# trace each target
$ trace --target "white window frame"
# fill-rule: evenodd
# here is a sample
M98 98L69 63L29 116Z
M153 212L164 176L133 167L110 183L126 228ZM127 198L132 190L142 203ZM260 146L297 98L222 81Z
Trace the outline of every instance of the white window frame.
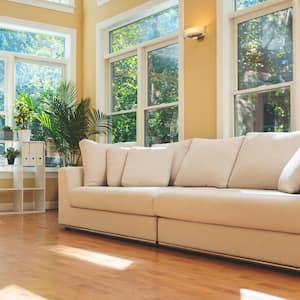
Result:
M47 9L54 10L67 13L74 13L75 4L75 0L70 0L70 4L65 4L53 2L50 0L10 0L8 1L15 2L21 4L29 5L43 8Z
M291 130L300 130L300 118L296 116L300 116L300 101L296 101L300 96L300 44L299 40L300 36L300 0L271 0L234 12L234 0L217 0L217 31L218 35L217 44L217 137L224 138L234 136L234 95L250 92L267 91L273 88L290 87L291 119ZM280 10L289 7L293 7L293 80L289 82L262 86L247 90L242 90L238 91L237 86L237 29L237 24L243 21L254 18Z
M0 51L0 59L5 61L5 75L4 79L5 81L4 86L5 112L6 125L12 127L14 123L13 120L13 104L16 96L15 93L16 86L15 79L15 67L17 62L31 63L41 65L58 66L63 68L63 72L65 80L70 80L76 83L76 30L34 22L6 17L0 17L0 28L5 28L15 30L19 30L39 33L43 33L51 35L63 36L65 39L65 59L53 59L40 57L26 54L4 51Z
M140 145L144 145L145 128L144 121L145 111L149 110L174 106L178 106L178 128L179 140L184 140L183 111L183 43L183 26L182 15L183 1L171 0L153 0L134 8L110 19L97 24L96 29L97 56L96 69L96 108L110 115L117 115L125 112L119 112L111 113L109 109L110 98L110 88L109 79L110 73L109 62L137 54L138 58L138 86L137 109L125 111L127 113L132 112L136 112L137 124L136 144ZM147 52L153 50L170 45L178 43L179 51L178 98L178 102L168 103L152 106L147 106L147 88L144 83L146 76L145 71L141 66L147 66ZM168 8L178 4L179 10L179 29L176 33L144 42L117 52L109 53L109 32L114 29L120 27ZM100 142L106 142L109 140L100 137Z

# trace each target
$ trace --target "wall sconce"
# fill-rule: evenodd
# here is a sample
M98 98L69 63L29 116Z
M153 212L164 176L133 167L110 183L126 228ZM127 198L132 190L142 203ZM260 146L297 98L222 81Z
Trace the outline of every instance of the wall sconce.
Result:
M199 27L195 27L189 28L184 31L184 38L199 40L203 40L206 35L206 26L201 26Z

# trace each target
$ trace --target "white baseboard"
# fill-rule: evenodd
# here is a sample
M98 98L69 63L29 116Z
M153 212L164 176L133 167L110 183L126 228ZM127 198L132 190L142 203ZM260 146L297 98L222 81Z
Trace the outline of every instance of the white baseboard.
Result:
M59 208L58 207L58 202L56 201L46 201L46 210L55 209Z

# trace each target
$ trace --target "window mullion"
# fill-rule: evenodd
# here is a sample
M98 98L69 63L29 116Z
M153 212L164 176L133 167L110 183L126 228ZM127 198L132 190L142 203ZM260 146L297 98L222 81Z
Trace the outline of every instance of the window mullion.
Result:
M15 61L16 61L14 56L9 56L7 60L7 75L7 96L5 104L6 120L6 124L11 127L15 124L13 124L14 102L15 96L16 98L15 91L16 86L15 79Z
M294 14L293 23L293 77L294 83L291 88L291 126L292 130L300 130L300 117L299 119L300 111L300 104L299 100L300 94L300 66L299 68L300 60L300 21L300 4L298 0L293 0L293 16Z
M138 82L137 91L138 89L137 96L137 116L136 114L137 122L137 144L140 145L144 145L145 128L144 119L145 119L144 114L144 108L146 104L147 92L147 74L146 76L147 65L145 49L141 47L140 46L137 50L138 64Z

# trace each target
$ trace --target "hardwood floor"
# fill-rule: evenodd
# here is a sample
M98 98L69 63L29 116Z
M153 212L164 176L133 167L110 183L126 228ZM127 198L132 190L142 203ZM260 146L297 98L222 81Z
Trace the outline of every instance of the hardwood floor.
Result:
M107 238L102 236L74 231L66 231L57 224L57 212L49 212L45 214L18 216L0 216L0 299L108 299L162 299L166 300L187 299L202 299L277 300L270 295L286 299L300 299L300 273L283 271L206 256L197 255L120 240Z

